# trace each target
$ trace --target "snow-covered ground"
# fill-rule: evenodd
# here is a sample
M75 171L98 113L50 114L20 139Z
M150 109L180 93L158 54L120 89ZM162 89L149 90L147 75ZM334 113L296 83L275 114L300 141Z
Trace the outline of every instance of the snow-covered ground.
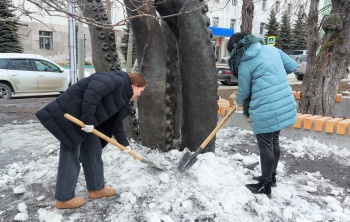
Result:
M75 210L59 210L54 207L54 190L58 160L59 142L38 123L33 121L23 125L15 123L0 128L0 217L0 221L116 221L120 222L145 221L153 222L188 221L216 221L220 222L245 221L350 221L350 189L337 186L319 172L306 172L302 169L292 174L286 174L288 166L283 160L278 166L277 187L272 189L272 199L268 198L264 195L253 195L244 185L252 182L252 175L260 175L259 156L245 149L241 150L234 148L238 144L249 147L254 139L252 132L235 128L226 128L219 131L216 142L216 154L212 153L199 154L198 161L186 174L179 174L175 168L184 153L176 150L166 153L160 153L132 143L132 148L146 159L156 162L166 169L162 171L158 171L134 159L111 145L106 146L103 154L106 184L117 189L118 196L96 200L88 200L82 170L75 194L87 199L87 204ZM332 157L343 165L349 167L350 152L344 147L330 147L309 138L293 141L282 137L281 142L282 155L291 155L296 158L307 158L312 160Z

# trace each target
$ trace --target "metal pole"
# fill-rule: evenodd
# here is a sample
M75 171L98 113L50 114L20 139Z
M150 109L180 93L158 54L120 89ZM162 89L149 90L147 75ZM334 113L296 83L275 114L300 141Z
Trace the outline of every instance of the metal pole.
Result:
M132 62L133 43L133 34L132 29L130 24L129 35L128 41L127 58L127 65L126 72L129 73L131 72Z
M71 84L73 84L77 82L77 77L76 72L77 68L76 57L76 43L75 24L75 20L73 17L69 17L68 20L68 25L69 45L69 56L70 70ZM74 7L72 2L68 1L68 12L72 14L74 13Z
M79 21L78 24L78 78L79 80L83 78L84 78L84 68L85 60L84 43L84 36L83 27L83 23Z

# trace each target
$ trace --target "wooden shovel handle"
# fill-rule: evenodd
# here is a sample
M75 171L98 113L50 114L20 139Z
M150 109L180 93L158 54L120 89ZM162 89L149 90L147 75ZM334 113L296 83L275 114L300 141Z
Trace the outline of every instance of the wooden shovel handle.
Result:
M92 133L110 143L114 145L123 151L127 151L128 149L124 146L118 143L118 142L95 129L93 129ZM78 125L81 127L85 127L85 124L81 121L78 119L67 113L63 115L65 118ZM141 161L144 159L133 151L129 151L128 154Z
M236 107L234 106L225 117L221 121L215 128L202 144L200 146L203 150L206 146L216 134L226 122L231 116L235 111L236 109Z

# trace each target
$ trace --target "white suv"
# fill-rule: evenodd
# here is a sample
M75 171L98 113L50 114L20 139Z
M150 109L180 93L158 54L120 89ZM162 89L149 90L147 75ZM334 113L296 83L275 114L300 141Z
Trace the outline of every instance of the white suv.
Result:
M69 70L65 69L51 61L50 61L39 55L15 53L0 53L0 99L11 99L12 94L23 93L53 92L60 92L64 91L69 87L70 79Z

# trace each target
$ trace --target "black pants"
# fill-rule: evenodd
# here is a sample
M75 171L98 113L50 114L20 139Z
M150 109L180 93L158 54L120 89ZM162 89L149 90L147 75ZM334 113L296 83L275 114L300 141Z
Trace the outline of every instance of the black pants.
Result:
M260 157L262 176L261 176L263 180L267 181L271 181L272 173L276 173L276 171L280 155L279 138L280 131L275 131L277 132L257 134L257 136L256 134L258 144L260 151Z

